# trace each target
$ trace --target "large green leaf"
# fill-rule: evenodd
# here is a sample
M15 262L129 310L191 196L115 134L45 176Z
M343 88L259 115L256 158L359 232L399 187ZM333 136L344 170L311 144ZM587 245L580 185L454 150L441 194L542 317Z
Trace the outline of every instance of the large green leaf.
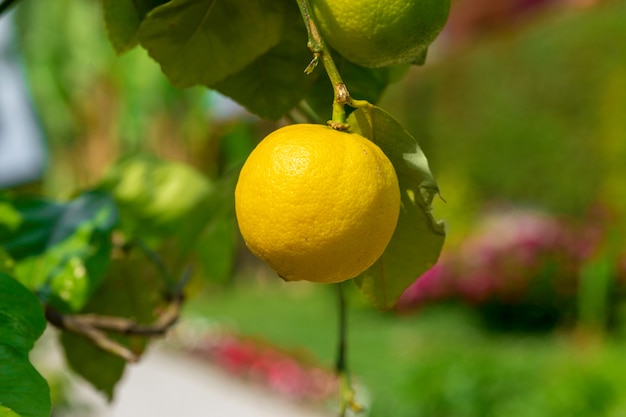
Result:
M442 223L436 221L431 214L431 202L438 193L438 188L431 173L427 160L418 143L395 119L379 108L373 106L370 108L357 110L347 119L352 131L361 134L376 143L388 157L394 166L398 177L401 193L401 209L397 227L389 244L381 258L371 267L356 278L355 282L368 299L379 308L384 309L392 308L404 290L424 272L435 264L439 256L445 237L445 229Z
M178 87L187 87L195 85L211 85L244 68L271 48L279 43L284 19L284 3L273 0L173 0L154 9L143 21L138 32L140 43L160 65L172 84Z
M293 7L287 10L287 19L280 43L272 48L241 71L231 75L221 82L209 86L232 98L252 112L262 117L277 120L299 103L311 87L318 74L307 75L304 70L312 59L312 55L307 46L307 33L295 2L293 2Z
M45 329L46 323L41 305L36 297L12 277L0 272L0 416L45 417L49 415L51 407L49 389L47 383L29 362L28 353Z
M17 262L14 269L16 278L30 289L38 293L42 299L62 310L78 310L84 305L98 285L109 261L111 246L111 233L117 222L117 211L114 201L107 193L92 191L83 194L68 203L60 203L41 199L19 198L12 202L20 217L19 226L6 227L0 218L0 242L5 249Z
M164 3L169 0L103 0L104 16L107 30L110 41L118 54L123 53L137 45L137 32L141 23L148 12L154 8Z
M164 282L158 275L154 267L143 258L137 258L116 260L111 263L101 287L81 312L129 318L141 323L151 323L155 318L155 314L163 304ZM117 356L99 349L91 342L81 336L68 332L62 332L61 341L67 361L74 371L83 377L110 399L113 397L114 388L125 370L125 361ZM146 346L146 339L142 337L122 336L114 336L115 340L127 347L136 354L141 354Z

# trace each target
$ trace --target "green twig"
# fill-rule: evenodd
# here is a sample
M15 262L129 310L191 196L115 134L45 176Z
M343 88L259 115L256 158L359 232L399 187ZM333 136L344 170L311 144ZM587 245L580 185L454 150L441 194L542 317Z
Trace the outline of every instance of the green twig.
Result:
M337 286L338 292L339 322L339 332L337 358L335 368L339 382L340 398L340 417L344 417L348 409L356 413L360 412L364 409L355 401L355 392L352 385L347 367L347 305L343 288L343 284L339 283Z
M345 104L355 108L359 108L371 106L371 104L364 100L353 100L350 95L348 89L343 81L331 54L329 49L320 35L318 28L312 16L310 4L308 0L298 0L298 4L308 33L308 47L313 53L313 59L304 71L308 73L313 71L321 60L325 70L329 77L333 86L334 94L332 117L328 124L335 129L340 130L348 130L349 126L346 122L346 117Z

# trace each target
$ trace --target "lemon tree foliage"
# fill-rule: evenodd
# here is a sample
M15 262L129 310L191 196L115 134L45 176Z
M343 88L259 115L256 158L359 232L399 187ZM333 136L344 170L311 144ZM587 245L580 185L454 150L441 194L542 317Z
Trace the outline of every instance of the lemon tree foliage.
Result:
M5 416L30 417L47 417L50 412L50 395L47 383L30 362L28 354L35 342L41 335L45 328L45 320L42 308L36 296L12 277L0 271L0 415Z
M149 11L158 6L167 2L169 0L136 0L130 1L108 0L103 0L103 8L108 31L109 38L113 46L118 53L123 53L136 46L138 41L137 34L139 26Z
M172 84L180 88L201 85L217 90L235 100L260 117L277 120L306 99L322 120L326 120L332 101L332 87L322 69L306 75L304 70L313 58L308 48L306 30L295 1L287 0L174 0L167 2L160 0L103 0L108 35L117 52L122 53L140 43L158 63ZM348 61L337 53L336 58L354 97L377 102L386 86L399 78L407 66L369 69Z
M431 203L439 190L431 172L426 158L417 141L391 116L379 108L372 106L371 108L361 109L351 114L348 120L354 130L373 141L382 149L392 162L397 174L401 192L401 211L395 232L386 250L376 263L356 279L356 283L364 294L379 308L386 309L393 307L404 290L418 277L436 263L445 240L445 229L443 223L436 221L431 212Z
M25 197L7 198L1 203L5 208L5 215L0 217L0 240L4 249L11 258L15 260L14 272L17 279L39 296L41 300L63 311L75 311L80 310L97 289L101 282L103 273L109 262L111 247L111 233L118 221L117 208L112 198L106 194L94 191L85 193L66 203L57 202L37 197Z

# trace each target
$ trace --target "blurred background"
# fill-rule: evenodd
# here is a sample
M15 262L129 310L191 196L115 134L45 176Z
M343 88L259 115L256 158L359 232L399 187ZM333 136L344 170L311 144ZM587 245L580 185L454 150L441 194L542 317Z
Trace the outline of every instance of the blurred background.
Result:
M450 21L430 52L426 66L412 68L406 77L389 87L380 103L420 141L440 187L442 198L435 202L434 214L448 224L447 240L440 262L407 290L395 311L377 312L349 284L349 364L361 400L371 417L615 417L626 416L626 6L624 0L453 0ZM153 178L184 178L167 184L172 194L156 198L173 212L188 198L200 198L206 187L223 189L221 209L196 254L197 267L181 323L165 342L166 349L206 363L214 370L314 411L329 414L336 404L333 371L337 328L336 294L332 287L301 284L285 285L246 251L238 236L232 211L232 183L247 153L277 124L254 117L228 99L202 88L174 89L140 47L118 58L107 40L99 1L60 0L43 2L26 1L0 23L0 187L65 199L80 190L107 183L137 185L133 170L165 169ZM90 405L73 397L74 386L63 372L50 372L57 416L90 415ZM201 184L173 174L179 167L194 167L204 180ZM123 201L125 190L113 189Z

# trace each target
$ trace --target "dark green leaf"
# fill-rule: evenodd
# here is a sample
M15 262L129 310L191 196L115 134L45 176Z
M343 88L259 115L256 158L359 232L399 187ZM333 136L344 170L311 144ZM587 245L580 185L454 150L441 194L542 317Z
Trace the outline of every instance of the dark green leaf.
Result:
M401 209L397 227L389 244L381 258L371 267L357 278L355 282L368 299L379 308L386 309L393 307L403 291L423 273L435 264L439 256L445 237L445 229L442 223L436 221L431 214L431 202L438 193L438 188L430 171L427 160L417 142L396 120L379 108L373 107L355 111L348 119L351 129L375 142L386 154L394 166L398 177L401 193Z
M9 217L8 210L4 210L4 215L0 220L0 242L5 249L14 259L18 260L30 256L38 255L45 251L49 244L58 222L63 217L63 205L58 203L39 198L25 198L10 202L3 202L4 208L10 206L13 210Z
M162 295L165 290L162 279L158 277L154 267L142 258L140 259L127 259L113 261L101 286L96 294L81 312L130 318L145 324L151 323L155 318L155 314L163 303ZM114 388L124 372L125 364L124 360L110 353L101 350L82 337L68 332L62 332L61 341L68 364L78 373L109 398L113 398ZM126 336L117 336L116 340L131 349L134 353L139 354L146 348L146 338Z
M15 266L15 274L18 280L32 290L37 292L44 300L63 310L76 310L82 307L100 283L100 279L109 259L111 247L111 232L117 221L117 210L114 202L108 194L101 192L88 192L65 204L39 199L19 199L14 202L14 206L21 216L19 227L10 230L0 225L0 240L7 251L18 262Z
M4 345L12 348L20 352L28 352L32 348L34 343L41 335L45 329L46 323L41 306L37 298L12 277L0 272L0 345Z
M147 13L156 7L168 1L169 0L103 0L104 17L109 38L117 53L121 54L133 48L137 43L137 39L136 35L140 25Z
M26 257L40 254L49 248L71 236L84 223L93 222L94 218L98 218L97 229L101 231L111 230L117 221L117 216L111 199L107 194L98 192L87 192L66 204L35 197L31 198L20 198L13 201L3 203L12 205L15 214L19 215L19 220L12 221L13 226L9 225L0 216L0 242L11 256L18 261Z
M224 80L214 85L209 86L232 98L260 117L277 120L299 103L311 87L318 74L310 75L305 74L304 70L312 59L312 55L307 46L307 33L298 10L294 1L292 8L288 10L287 21L280 43L272 48L241 71L231 75Z
M46 323L41 305L36 297L12 277L0 272L0 416L41 417L48 416L51 408L49 390L47 383L29 362L28 353L45 329Z
M160 65L172 84L178 87L187 87L197 85L212 85L241 70L270 49L279 43L284 19L284 4L271 0L173 0L154 9L142 22L138 35L141 44Z

